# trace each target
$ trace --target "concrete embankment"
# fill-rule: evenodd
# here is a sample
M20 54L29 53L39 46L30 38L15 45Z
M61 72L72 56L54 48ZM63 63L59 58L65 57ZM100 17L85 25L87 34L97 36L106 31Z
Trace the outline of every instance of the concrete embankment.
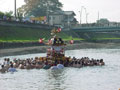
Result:
M0 57L7 56L22 55L26 54L41 53L45 53L47 48L49 47L47 46L34 46L30 47L23 47L19 48L5 49L0 49ZM86 42L82 43L69 45L66 46L66 50L70 50L81 49L97 49L97 48L101 49L105 48L112 49L120 49L120 43L84 43Z
M21 48L25 47L29 47L40 46L44 46L45 44L37 42L0 42L0 49L4 49L15 48L20 48L21 46Z
M0 49L5 49L14 48L18 48L31 47L44 46L46 45L44 43L34 42L0 42ZM83 44L87 43L91 44L90 43L94 44L98 44L99 42L100 46L102 44L108 43L106 44L112 43L119 44L120 43L120 39L115 39L117 40L87 40L89 41L85 40L87 41L83 40L85 41L79 40L74 40L74 44L72 45L78 45L83 43ZM65 41L65 43L69 43L69 41Z

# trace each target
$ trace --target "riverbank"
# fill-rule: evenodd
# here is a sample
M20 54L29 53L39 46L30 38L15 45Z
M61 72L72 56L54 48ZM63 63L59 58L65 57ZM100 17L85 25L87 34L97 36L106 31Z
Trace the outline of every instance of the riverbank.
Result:
M38 53L45 53L47 48L49 47L47 46L33 46L29 47L25 47L17 48L4 49L0 49L0 57L8 56L19 55L29 54ZM90 48L95 49L99 48L103 49L101 48L115 49L120 49L120 43L95 43L81 42L83 43L74 44L70 45L70 44L66 46L66 50L70 50L81 49L92 49Z

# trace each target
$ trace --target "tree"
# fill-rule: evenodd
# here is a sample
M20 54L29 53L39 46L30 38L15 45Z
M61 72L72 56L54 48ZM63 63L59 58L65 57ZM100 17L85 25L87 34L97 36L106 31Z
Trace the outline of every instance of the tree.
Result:
M22 20L24 13L23 9L22 8L18 8L17 11L17 19L18 17L19 21L23 21Z
M4 13L0 11L0 19L2 19L4 15Z
M6 12L5 13L0 11L0 17L2 20L4 15L7 17L11 18L13 13L12 11Z
M26 4L21 7L24 11L25 15L30 16L30 15L39 16L45 16L49 13L47 12L53 12L59 10L61 10L62 6L62 4L63 3L59 2L59 0L24 0Z
M13 11L8 11L10 12L5 12L5 14L4 15L10 18L12 17Z

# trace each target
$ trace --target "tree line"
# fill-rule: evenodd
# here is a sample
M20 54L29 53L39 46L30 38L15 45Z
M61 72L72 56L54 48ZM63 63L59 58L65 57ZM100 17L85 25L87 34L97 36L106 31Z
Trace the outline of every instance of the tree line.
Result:
M36 17L45 16L49 15L47 14L50 13L58 11L62 11L63 4L60 2L58 1L60 0L24 0L25 4L18 8L17 9L17 15L16 15L19 20L22 20L23 16L35 16ZM0 11L0 18L4 18L2 17L5 16L9 18L13 17L13 12L12 11L8 12L4 12L6 13Z
M23 5L19 8L18 9L18 13L21 13L25 15L26 16L31 16L32 15L36 17L41 16L47 16L48 12L54 12L59 10L60 12L62 9L63 5L60 1L59 3L59 0L24 0L25 4Z
M0 11L0 16L1 20L4 16L11 18L13 13L12 11L6 12L4 12Z

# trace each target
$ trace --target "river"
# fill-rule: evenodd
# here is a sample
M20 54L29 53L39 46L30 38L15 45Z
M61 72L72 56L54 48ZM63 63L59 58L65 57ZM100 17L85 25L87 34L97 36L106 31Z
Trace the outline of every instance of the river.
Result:
M13 74L9 73L3 74L0 73L0 90L119 90L120 86L120 49L82 49L78 50L70 50L66 51L66 56L70 56L72 57L74 56L78 58L84 57L95 58L99 59L103 58L106 65L104 66L82 67L84 68L69 68L69 67L62 69L64 70L56 71L46 70L42 69L38 70L35 69L31 70L22 70L18 69L18 72L17 72ZM40 56L45 56L45 53L40 53L42 54L32 54L13 56L6 56L12 59L15 58L22 58ZM1 56L0 61L2 61L4 57L2 57Z

